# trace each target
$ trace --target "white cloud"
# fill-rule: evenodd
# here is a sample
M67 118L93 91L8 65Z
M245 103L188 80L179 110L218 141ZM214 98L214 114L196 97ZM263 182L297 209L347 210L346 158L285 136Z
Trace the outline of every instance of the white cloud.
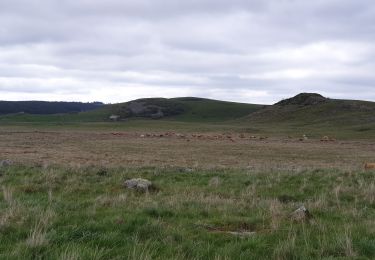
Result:
M58 1L22 0L2 0L0 4L0 91L2 99L20 100L24 99L101 101L108 102L120 102L142 97L162 96L166 97L181 96L198 96L253 103L271 103L302 91L317 92L340 98L362 98L375 101L375 79L373 75L375 68L375 49L374 45L375 3L369 0L319 0L315 1L289 0L232 0L201 0L185 1L163 0L111 0L107 1L93 0Z

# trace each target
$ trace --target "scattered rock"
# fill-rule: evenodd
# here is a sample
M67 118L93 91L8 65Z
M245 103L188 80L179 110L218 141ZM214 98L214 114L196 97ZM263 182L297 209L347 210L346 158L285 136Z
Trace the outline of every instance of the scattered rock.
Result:
M332 138L328 136L323 136L320 140L320 141L325 142L331 142L329 141L333 142L337 140L334 138Z
M125 181L124 185L126 188L133 189L144 192L146 192L150 191L153 187L152 182L146 179L138 178L133 178L135 179L130 179Z
M118 115L112 115L108 118L112 121L118 121L120 118L120 116Z
M218 187L220 184L220 178L216 176L216 177L211 178L209 181L208 185L211 187Z
M309 221L312 217L312 216L309 211L304 207L306 206L302 206L297 209L291 214L291 220L295 221L296 222L304 222Z
M7 167L12 165L13 163L14 162L8 159L4 160L1 160L0 163L0 167Z

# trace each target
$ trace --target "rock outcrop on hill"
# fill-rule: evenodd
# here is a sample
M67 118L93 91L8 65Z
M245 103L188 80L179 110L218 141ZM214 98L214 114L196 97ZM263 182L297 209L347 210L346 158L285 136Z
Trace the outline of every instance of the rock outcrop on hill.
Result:
M305 106L316 105L322 103L327 102L329 99L322 96L322 95L315 93L301 93L291 98L285 99L278 102L274 105L284 106L291 105Z

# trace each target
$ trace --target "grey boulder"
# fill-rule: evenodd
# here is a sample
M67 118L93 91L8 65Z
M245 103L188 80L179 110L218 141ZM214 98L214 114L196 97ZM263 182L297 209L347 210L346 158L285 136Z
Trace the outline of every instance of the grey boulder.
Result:
M152 189L153 186L151 181L150 181L146 179L138 178L135 178L127 180L124 182L124 186L129 189L134 189L140 191L147 192Z

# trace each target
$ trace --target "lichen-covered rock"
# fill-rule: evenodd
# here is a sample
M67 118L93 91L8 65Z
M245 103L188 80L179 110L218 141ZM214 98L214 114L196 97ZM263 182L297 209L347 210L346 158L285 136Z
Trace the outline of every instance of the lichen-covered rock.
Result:
M306 206L302 206L297 209L291 214L291 220L292 220L296 222L302 222L309 221L312 217L312 216L309 211L304 207Z
M5 167L9 166L13 164L13 161L12 161L8 159L4 160L1 160L0 163L0 167Z
M130 179L125 181L124 184L125 187L131 189L133 189L144 192L148 192L153 186L152 187L152 182L146 179L138 178L133 178L135 179Z

